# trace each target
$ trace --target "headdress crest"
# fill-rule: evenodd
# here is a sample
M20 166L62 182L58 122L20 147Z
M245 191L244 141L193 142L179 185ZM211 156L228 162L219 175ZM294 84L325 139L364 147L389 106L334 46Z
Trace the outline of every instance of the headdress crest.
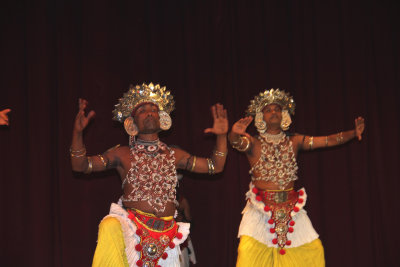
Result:
M269 89L271 90L266 90L253 98L255 99L251 100L251 101L246 112L248 115L255 116L257 112L261 112L263 108L269 104L279 104L283 110L287 110L290 114L294 115L295 107L295 103L293 99L289 94L282 90L276 89Z
M147 84L143 83L142 85L135 85L137 86L130 85L128 92L124 93L123 97L119 99L119 103L115 105L115 109L113 111L113 119L123 123L127 117L131 116L132 111L140 104L148 102L153 103L158 106L159 110L167 113L168 114L174 110L174 102L173 97L170 93L170 91L166 90L166 87L160 87L160 84L153 85L153 83Z

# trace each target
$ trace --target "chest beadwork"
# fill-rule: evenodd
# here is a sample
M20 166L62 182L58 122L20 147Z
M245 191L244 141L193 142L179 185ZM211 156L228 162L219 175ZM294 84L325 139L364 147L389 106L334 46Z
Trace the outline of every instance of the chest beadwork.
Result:
M298 168L292 144L288 136L287 136L282 132L278 135L274 135L264 134L258 137L261 142L261 154L259 159L251 169L250 172L253 181L260 181L272 182L278 185L280 189L284 189L290 182L297 180L297 172Z
M134 144L131 148L131 167L126 176L123 182L124 195L122 199L124 202L141 201L147 201L150 206L158 212L164 212L167 202L174 202L176 195L175 187L177 183L174 152L164 144L158 141L157 145L146 146L139 144Z

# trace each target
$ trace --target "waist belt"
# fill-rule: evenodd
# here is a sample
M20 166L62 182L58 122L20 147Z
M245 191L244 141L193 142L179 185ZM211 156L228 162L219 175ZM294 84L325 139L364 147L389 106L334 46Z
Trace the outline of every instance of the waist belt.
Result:
M261 196L262 200L265 204L278 204L282 203L295 201L296 202L298 198L298 192L297 192L292 189L288 189L290 190L271 190L259 191L258 195Z
M132 212L134 216L137 220L139 224L140 224L147 229L151 231L160 232L167 231L173 228L176 223L175 222L172 216L164 217L156 217L155 215L148 213L146 213L136 209L128 208L128 212Z
M165 251L166 247L174 248L175 246L172 240L176 237L181 240L182 234L178 232L178 226L172 216L159 218L152 214L147 213L134 209L127 209L129 215L128 217L134 222L137 227L136 233L140 238L140 242L135 248L140 254L140 259L135 263L139 266L146 266L153 267L157 265L160 258L166 259L168 255Z

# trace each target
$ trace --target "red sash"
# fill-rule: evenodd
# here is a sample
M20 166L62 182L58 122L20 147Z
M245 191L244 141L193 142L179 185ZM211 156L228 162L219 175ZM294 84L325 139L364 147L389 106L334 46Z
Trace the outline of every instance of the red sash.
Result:
M160 258L166 259L168 255L165 251L168 245L171 249L175 247L173 240L176 237L181 240L182 234L178 232L178 226L174 219L168 220L162 219L150 214L135 210L128 209L129 217L135 224L137 227L136 234L140 237L140 241L138 245L136 245L135 249L140 252L140 258L136 263L137 266L156 267Z

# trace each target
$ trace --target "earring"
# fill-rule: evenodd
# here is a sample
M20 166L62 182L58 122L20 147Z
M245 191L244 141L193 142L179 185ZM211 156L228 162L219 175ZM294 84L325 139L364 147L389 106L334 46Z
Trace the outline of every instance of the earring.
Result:
M284 131L288 130L292 122L290 115L288 111L289 110L284 110L283 109L282 114L281 129Z
M266 123L263 118L263 113L261 112L257 112L255 116L255 125L259 133L263 133L267 130L267 126Z
M163 130L167 130L170 129L171 125L172 125L172 121L170 115L164 111L159 111L160 124L160 128Z
M137 135L139 131L137 126L134 122L134 121L133 117L129 116L131 117L126 118L124 122L124 127L127 133L131 136L135 136Z

